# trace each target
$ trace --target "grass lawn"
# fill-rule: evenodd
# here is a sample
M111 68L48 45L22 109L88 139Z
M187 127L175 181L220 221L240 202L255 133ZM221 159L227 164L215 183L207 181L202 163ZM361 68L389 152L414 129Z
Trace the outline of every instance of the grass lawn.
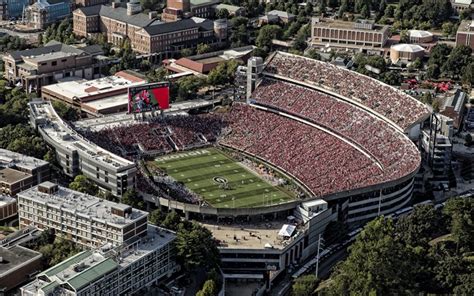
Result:
M294 195L279 188L272 185L244 167L227 155L219 150L214 148L208 148L192 151L179 153L158 157L155 161L156 165L166 172L177 181L182 182L191 190L203 197L208 203L217 208L248 208L274 205L287 202L294 199ZM224 188L224 183L228 184L230 188Z

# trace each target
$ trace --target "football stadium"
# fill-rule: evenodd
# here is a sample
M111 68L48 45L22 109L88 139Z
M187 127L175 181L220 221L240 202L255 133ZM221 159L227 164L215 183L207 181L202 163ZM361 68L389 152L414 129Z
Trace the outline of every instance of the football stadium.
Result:
M193 115L170 111L145 113L141 116L127 115L87 120L75 125L73 133L77 133L77 138L99 146L113 155L128 159L138 165L135 185L147 201L157 207L175 210L206 225L221 244L222 266L225 273L247 275L253 279L269 278L269 271L278 272L315 254L319 236L330 221L342 221L352 225L363 223L380 215L389 215L409 205L415 184L415 178L421 163L420 151L412 140L418 137L420 124L429 118L431 109L417 100L394 88L372 78L323 62L277 51L264 61L258 58L250 58L247 68L247 102L237 102L213 111Z

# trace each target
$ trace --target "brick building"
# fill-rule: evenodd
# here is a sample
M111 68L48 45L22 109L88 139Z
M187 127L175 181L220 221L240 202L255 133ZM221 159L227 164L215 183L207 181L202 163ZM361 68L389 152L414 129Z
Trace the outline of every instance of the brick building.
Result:
M143 54L163 51L176 52L184 48L196 47L198 43L217 44L223 41L219 37L220 27L210 20L195 17L188 19L179 20L171 23L162 22L155 18L153 13L145 14L140 12L140 4L128 2L126 8L115 2L110 6L102 5L80 8L73 12L73 32L78 36L89 37L101 33L107 37L108 42L112 43L117 46L121 45L125 39L129 38L133 50Z
M356 49L376 50L381 51L383 47L386 43L389 37L389 27L376 24L369 21L361 20L357 22L334 21L325 19L313 18L312 21L312 44L316 46L330 46L343 48Z
M474 51L474 21L472 20L465 20L459 25L458 30L456 36L456 46L463 45L465 45L471 47Z
M46 181L50 179L50 168L48 162L4 149L0 149L0 194L4 194L14 196L21 191L29 188L39 183Z
M216 0L167 0L167 4L165 9L164 9L161 17L163 21L168 22L174 22L183 19L192 17L209 18L214 16L215 10L215 5L219 4L222 1Z

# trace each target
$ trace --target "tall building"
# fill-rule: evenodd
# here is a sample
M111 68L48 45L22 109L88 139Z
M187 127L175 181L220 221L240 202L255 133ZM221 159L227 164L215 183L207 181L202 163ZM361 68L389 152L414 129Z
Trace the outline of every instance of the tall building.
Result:
M458 28L456 36L456 46L464 45L468 46L472 49L474 50L474 20L464 20L466 21L462 21Z
M4 149L0 149L0 194L4 194L14 196L19 192L50 179L50 167L48 162Z
M99 186L117 196L120 196L128 190L135 187L137 169L135 163L111 153L104 149L90 142L74 131L68 124L61 120L55 111L50 102L40 101L34 101L29 104L31 124L37 129L43 138L49 145L55 149L56 158L60 167L67 176L73 177L81 172L85 176L93 181Z
M356 22L337 21L325 19L313 18L312 21L312 45L322 47L329 46L356 50L360 49L368 51L376 51L381 52L389 37L389 27L385 25L379 25L367 20L360 20Z
M53 229L56 235L75 242L86 247L100 247L107 244L111 246L118 246L132 241L147 234L147 219L148 213L123 204L116 203L78 192L47 181L18 194L18 209L20 228L25 228L29 226L34 226L40 229Z
M147 235L134 241L129 244L114 248L106 246L94 251L84 251L62 262L39 274L34 281L20 288L21 296L52 295L65 295L69 296L90 295L132 295L142 289L159 282L177 271L178 267L175 262L173 243L176 236L172 233L164 229L149 225Z
M53 40L41 47L25 50L9 52L3 56L5 67L4 76L9 82L22 85L29 91L35 90L39 91L42 86L55 83L60 79L70 77L77 77L81 78L92 79L96 74L99 75L101 67L108 63L97 57L103 54L102 49L96 45L88 46L80 49L75 47L58 42Z
M133 50L144 54L158 52L176 52L186 48L192 48L196 47L198 43L215 44L221 44L219 26L210 20L199 18L193 18L180 20L170 23L164 23L156 19L156 15L152 12L145 14L141 12L141 7L139 3L131 2L127 3L127 7L122 7L121 3L113 2L111 6L105 5L98 5L76 9L73 13L73 33L78 36L90 37L99 34L104 34L109 42L117 46L121 46L126 39L129 39Z
M18 19L21 18L24 8L31 4L32 0L0 0L0 20L8 20L14 18Z
M27 24L31 27L35 29L43 29L47 26L70 16L71 10L71 3L67 0L60 1L54 0L39 0L26 8L26 12Z

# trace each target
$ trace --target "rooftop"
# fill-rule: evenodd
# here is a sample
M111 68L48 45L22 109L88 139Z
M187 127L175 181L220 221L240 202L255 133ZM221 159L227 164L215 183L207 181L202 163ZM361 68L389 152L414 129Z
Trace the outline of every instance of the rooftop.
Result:
M86 251L79 253L39 274L38 277L45 280L38 279L23 287L26 291L37 293L41 290L44 294L51 289L67 283L76 290L77 290L94 280L118 268L124 268L139 260L153 251L159 249L173 241L176 237L174 233L148 224L148 235L135 242L132 246L122 246L113 251L110 247L106 245L100 249L95 251Z
M9 167L14 166L30 170L32 170L49 164L48 162L43 160L28 156L18 153L4 149L0 149L0 167Z
M201 6L206 5L216 4L220 2L220 0L191 0L191 7Z
M0 182L3 183L12 184L28 178L32 176L31 174L26 173L9 168L0 168Z
M234 13L240 9L242 9L242 7L234 5L224 4L223 3L216 5L216 7L215 8L219 10L221 9L225 9L231 13Z
M410 37L421 38L426 37L430 37L434 35L430 32L421 30L409 30L409 33Z
M25 248L21 246L16 245L8 248L0 247L0 256L2 259L0 262L0 278L20 267L27 264L33 260L41 258L41 253Z
M147 81L123 72L118 72L113 76L109 76L93 80L82 80L70 81L49 85L42 87L42 91L56 93L71 100L74 98L81 100L92 96L96 96L100 94L104 94L121 90L126 93L128 87L143 84Z
M24 59L34 63L39 63L47 61L60 59L63 58L77 55L78 54L74 53L58 51L59 52L51 52L33 56L24 56Z
M362 21L358 23L356 22L352 22L339 20L319 19L319 21L315 22L315 26L320 27L334 28L349 29L353 29L367 31L382 31L388 29L388 26L384 25L375 24L367 23L369 25L373 25L373 29L365 28L361 27L355 28L356 24L365 24Z
M275 15L281 18L291 18L296 16L292 14L285 11L276 10L272 10L272 11L267 12L267 15Z
M90 110L95 110L95 112L100 113L101 113L101 111L116 107L123 106L128 104L128 95L126 94L121 94L123 95L118 95L105 98L82 103L81 106L85 107L85 109Z
M117 209L130 208L130 206L116 203L75 191L65 187L59 186L57 191L52 194L41 192L37 189L43 184L41 184L19 193L19 197L35 201L49 206L55 208L81 216L85 218L94 220L121 228L134 223L143 218L147 218L148 213L131 207L131 212L123 217L112 213L112 209Z
M46 44L42 47L18 51L14 51L9 53L12 57L12 58L16 60L20 60L24 57L28 57L32 58L32 57L46 54L56 52L61 52L74 54L78 55L84 53L84 50L79 49L72 46L64 44L54 40L52 40Z
M474 20L465 20L463 21L462 21L458 28L458 32L467 32L474 33Z
M3 206L8 204L15 203L16 201L16 199L7 195L0 194L0 206Z
M134 163L119 156L111 153L84 138L72 129L69 125L62 121L55 111L50 102L40 101L34 101L29 104L32 113L37 121L40 122L39 127L50 138L57 143L62 144L63 148L73 151L78 151L79 154L84 153L88 154L90 158L116 171L119 171L134 167Z
M417 52L424 51L424 48L418 45L412 44L397 44L390 47L398 51L409 52Z
M266 248L283 249L290 243L292 238L297 236L298 232L296 232L289 239L285 239L278 235L283 225L288 224L286 220L256 223L240 224L210 224L202 223L202 225L212 232L214 238L220 241L220 247L230 249L262 249Z
M150 35L154 35L163 34L176 31L189 29L193 28L197 28L207 30L212 30L214 24L212 20L194 17L193 18L180 20L174 22L166 23L161 23L151 26L145 27L144 30Z

